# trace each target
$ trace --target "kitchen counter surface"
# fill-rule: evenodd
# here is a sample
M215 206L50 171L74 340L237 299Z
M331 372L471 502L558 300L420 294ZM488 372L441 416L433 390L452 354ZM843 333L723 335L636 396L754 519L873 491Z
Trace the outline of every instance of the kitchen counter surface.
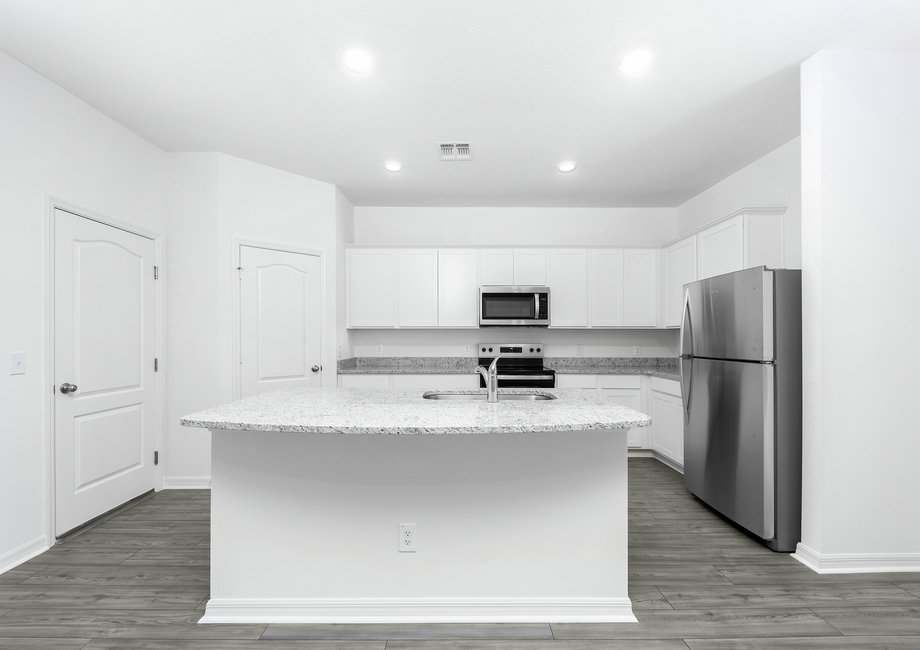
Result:
M506 401L492 404L482 401L426 400L422 396L426 391L419 389L322 388L318 389L283 389L265 393L183 417L180 421L184 426L232 430L358 434L475 434L622 429L649 426L651 417L578 389L543 389L536 392L553 394L558 399L533 401ZM534 392L526 389L499 389L499 401L502 394ZM437 391L451 393L485 393L482 389Z
M555 370L557 374L643 374L679 382L679 376L676 358L662 357L545 357L544 365ZM337 374L474 374L479 359L469 357L359 357L339 360Z

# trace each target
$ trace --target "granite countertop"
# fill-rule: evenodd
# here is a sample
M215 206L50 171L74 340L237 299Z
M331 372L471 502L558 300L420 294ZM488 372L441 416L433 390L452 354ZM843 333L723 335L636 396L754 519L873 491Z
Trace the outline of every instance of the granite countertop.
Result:
M651 417L578 389L542 389L536 392L551 394L558 399L535 401L506 401L492 404L482 401L426 400L422 389L349 389L339 388L295 389L291 388L268 392L180 418L182 425L194 427L256 431L361 434L475 434L620 429L649 426ZM499 389L499 400L503 394L535 392L527 389ZM437 391L458 394L485 393L483 389Z
M676 358L666 357L545 357L544 365L555 370L557 374L643 374L675 381L680 381ZM358 357L339 360L337 374L474 374L479 359L472 357Z

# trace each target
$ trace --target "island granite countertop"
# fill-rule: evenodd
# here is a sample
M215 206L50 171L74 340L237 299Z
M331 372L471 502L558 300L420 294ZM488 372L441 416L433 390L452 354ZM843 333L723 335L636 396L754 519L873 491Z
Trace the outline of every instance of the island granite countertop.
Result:
M472 357L358 357L338 360L337 374L474 374L479 359ZM557 374L642 374L675 381L680 381L676 358L664 357L545 357L544 365L555 370Z
M339 388L295 389L291 388L268 392L183 417L180 422L183 426L250 431L361 434L479 434L619 429L648 426L652 422L649 416L578 389L543 389L536 391L554 396L552 400L507 400L493 405L483 401L428 400L423 398L424 389L389 389ZM503 394L535 392L527 389L499 389L499 400ZM447 390L438 392L461 394L485 393L481 390Z

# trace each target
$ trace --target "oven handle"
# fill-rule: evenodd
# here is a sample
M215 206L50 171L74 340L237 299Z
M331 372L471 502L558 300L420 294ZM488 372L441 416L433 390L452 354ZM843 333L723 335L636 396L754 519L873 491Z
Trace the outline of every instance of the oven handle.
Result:
M554 375L497 375L498 380L513 380L528 381L549 380L554 378Z

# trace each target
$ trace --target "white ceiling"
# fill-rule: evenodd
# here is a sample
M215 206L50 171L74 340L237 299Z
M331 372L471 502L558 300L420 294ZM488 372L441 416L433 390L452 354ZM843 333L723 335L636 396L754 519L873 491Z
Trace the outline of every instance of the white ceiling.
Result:
M0 0L0 48L166 151L220 151L338 185L355 205L404 206L675 206L799 134L798 65L820 49L920 49L920 0ZM657 52L649 72L629 79L617 70L620 56L642 46ZM377 60L372 72L358 76L343 69L339 54L348 47L368 48ZM438 162L435 142L466 139L474 144L473 162ZM561 175L554 166L565 158L578 161L577 171ZM402 160L404 171L394 174L382 169L384 160Z

